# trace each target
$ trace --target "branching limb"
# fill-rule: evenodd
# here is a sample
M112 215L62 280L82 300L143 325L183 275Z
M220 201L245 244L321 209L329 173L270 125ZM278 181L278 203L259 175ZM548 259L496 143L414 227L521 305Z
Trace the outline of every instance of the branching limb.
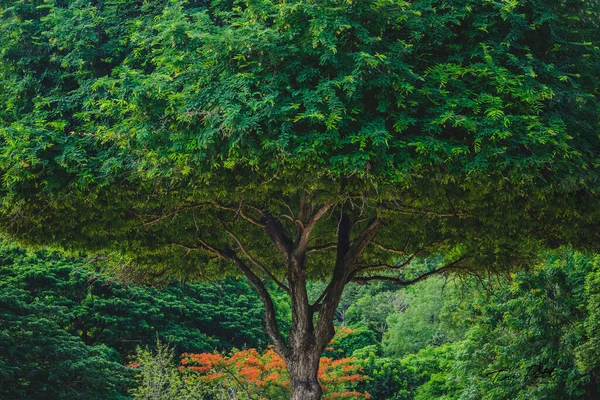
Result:
M362 231L357 239L351 242L350 239L350 233L352 226L347 215L342 215L338 228L338 241L335 245L337 248L336 263L331 280L319 297L312 306L316 309L321 309L321 303L327 299L332 298L334 303L337 296L341 294L349 276L352 272L351 267L372 239L377 235L380 225L380 221L378 217L372 218L369 223ZM325 309L329 310L333 305L329 304ZM341 278L341 289L338 282Z
M402 269L415 259L419 255L426 251L426 249L422 248L411 255L399 264L395 265L390 265L385 263L381 263L369 265L358 266L353 269L353 275L357 274L357 273L375 269L381 269L383 268L391 270L398 270Z
M336 204L335 202L331 202L322 206L310 215L306 221L302 221L298 220L300 228L298 237L294 246L295 252L297 254L304 254L307 250L307 249L311 234L318 221L326 214L328 210Z
M390 248L382 245L376 242L371 242L372 245L384 251L395 254L402 255L406 255L406 254L405 250L399 250Z
M355 273L358 272L370 271L379 269L383 269L396 270L400 269L402 267L384 263L376 263L374 264L362 265L358 267L355 269Z
M247 278L261 298L265 307L265 331L273 342L278 352L285 359L290 353L289 349L283 337L280 333L276 317L276 312L272 298L259 276L254 273L234 251L227 249L223 249L210 245L202 239L198 239L200 246L196 247L192 247L177 243L167 243L166 245L181 247L190 251L194 250L206 252L210 254L216 255L225 260L232 262Z
M352 244L350 240L350 234L352 227L350 219L347 214L342 214L338 227L338 235L336 261L332 276L327 286L316 301L311 307L314 311L318 311L318 315L315 332L318 346L324 348L334 335L333 318L344 288L347 282L347 277L350 272L349 267L352 264L347 264L347 256L352 248Z
M142 215L138 215L138 216L142 222L141 226L148 226L153 225L167 218L177 215L178 213L211 206L217 209L232 212L249 222L259 227L263 228L266 226L259 221L247 215L243 210L243 206L242 204L237 208L230 207L214 202L207 202L205 203L200 203L188 206L181 207L160 216L154 218L148 221L144 220ZM261 211L254 208L254 209L262 215Z
M229 236L233 238L241 252L257 267L279 286L283 290L289 294L290 291L289 288L273 275L266 266L258 261L250 254L242 243L240 239L230 230L226 228L223 223L223 229Z
M376 236L378 234L381 223L380 217L373 217L366 226L356 239L352 241L348 250L345 255L344 260L345 265L349 267L353 265L357 260L367 246Z
M274 304L272 298L261 279L233 252L227 252L227 256L242 272L253 286L263 301L265 308L265 316L264 320L266 333L271 338L278 353L287 361L290 354L290 350L279 330Z
M200 245L195 247L174 242L165 243L157 244L160 246L167 246L178 247L186 250L186 255L193 251L199 251L207 253L219 257L224 257L219 253L223 251L210 246L203 241L199 239Z
M317 299L311 306L314 310L316 312L320 311L322 304L322 302L328 293L329 285L326 288Z
M138 216L142 222L141 225L144 226L150 226L160 222L165 219L176 215L181 212L192 210L212 205L209 203L200 203L193 205L189 206L181 207L160 216L154 218L148 221L144 220L142 215L138 215Z
M408 280L391 276L379 275L352 277L350 281L360 284L364 284L373 281L386 281L394 283L401 286L409 286L426 279L431 276L444 274L451 271L456 270L467 269L467 267L461 266L459 264L460 262L465 260L469 256L464 256L442 267L422 274L416 278Z
M251 217L244 213L242 204L237 208L227 207L213 201L212 205L216 208L221 210L230 211L241 217L245 220L261 228L265 228L265 224L264 224L257 220Z
M264 224L266 232L269 236L282 257L284 262L287 264L291 255L293 243L291 241L286 235L280 222L269 213L265 213L264 216L265 224Z
M327 243L329 244L319 245L320 246L309 247L306 251L307 254L318 252L330 249L335 248L337 247L337 243Z

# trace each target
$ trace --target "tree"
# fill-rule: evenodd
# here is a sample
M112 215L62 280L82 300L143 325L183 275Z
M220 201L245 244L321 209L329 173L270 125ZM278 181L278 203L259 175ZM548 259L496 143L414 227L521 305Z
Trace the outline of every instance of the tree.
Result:
M374 332L376 332L377 339L381 341L385 332L388 330L387 318L392 314L405 311L407 307L405 292L395 288L395 290L380 290L374 293L367 293L359 297L354 303L349 306L347 313L350 324L357 325L364 325Z
M22 243L112 254L112 262L139 279L211 278L239 272L249 280L265 304L265 330L290 371L293 399L319 399L322 393L317 377L320 355L334 335L333 317L347 282L389 281L407 286L433 275L459 271L503 271L533 261L538 248L564 244L595 250L598 242L598 154L598 22L597 1L561 1L485 2L469 0L271 2L267 0L234 2L163 1L132 2L123 0L48 2L19 0L1 3L0 121L1 231ZM292 327L287 338L281 332L265 278L290 295ZM305 285L309 278L329 282L320 296L310 299ZM439 262L411 267L414 259L438 254Z
M65 331L53 317L56 317L53 307L45 305L43 301L33 301L27 290L0 282L0 397L8 399L29 399L34 398L42 400L61 399L126 399L127 390L133 381L131 370L123 366L116 351L104 345L86 346L80 338Z
M597 289L593 284L596 278L600 258L563 249L549 254L531 270L514 273L508 285L486 281L486 289L464 298L460 293L450 291L447 295L451 303L459 303L461 307L451 307L447 312L449 317L461 320L466 330L457 341L422 349L417 353L404 355L402 359L359 356L363 365L363 374L372 378L361 383L357 390L368 391L374 398L441 399L587 399L597 398L599 389L598 380L597 338L590 329L594 324L594 312L597 308ZM407 290L429 292L431 280ZM409 340L420 334L408 331Z
M139 385L130 392L134 399L153 400L168 400L172 399L191 400L202 400L208 397L212 394L201 381L195 379L183 371L178 370L174 355L173 350L163 343L157 340L155 352L148 349L138 348L134 361L129 365L133 368L137 368L138 373L136 376Z
M468 308L474 297L473 283L469 285L464 281L459 285L454 282L447 282L437 276L438 279L433 278L405 290L407 306L405 310L399 313L390 312L387 316L389 327L384 336L382 342L386 356L402 357L407 354L414 353L429 345L438 346L447 341L454 341L463 338L466 329L465 320L468 315L463 315L457 310Z
M101 274L93 264L85 265L84 258L65 258L58 253L29 251L15 246L0 246L0 281L6 291L22 290L28 300L25 307L43 307L45 316L52 319L58 326L72 335L79 336L86 345L106 345L119 352L123 361L139 347L153 344L157 338L168 342L179 352L188 351L197 352L250 347L267 348L268 340L260 328L261 320L264 313L260 300L244 281L230 278L216 284L208 283L174 284L157 288L122 284ZM15 314L22 312L15 308Z
M474 305L478 311L463 341L456 344L450 372L455 377L445 377L449 380L457 382L461 398L502 399L508 398L575 399L592 399L598 397L599 387L596 369L586 370L577 366L577 350L583 350L590 359L594 357L594 338L586 337L583 323L591 315L586 307L594 301L593 295L584 289L586 280L592 279L599 259L578 253L564 251L550 255L545 263L538 266L529 274L523 272L517 273L510 285L488 294L483 293Z
M596 256L590 260L584 260L592 264L592 271L586 276L585 289L586 310L585 331L585 342L577 350L577 364L579 368L585 372L592 373L597 381L600 381L600 360L599 356L600 330L600 286L597 284L600 283L600 257Z

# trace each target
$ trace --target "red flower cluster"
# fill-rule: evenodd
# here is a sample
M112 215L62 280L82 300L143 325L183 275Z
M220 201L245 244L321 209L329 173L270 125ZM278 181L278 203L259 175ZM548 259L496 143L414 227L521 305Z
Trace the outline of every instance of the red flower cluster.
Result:
M285 397L290 391L291 385L284 360L270 347L264 354L252 349L237 352L228 357L215 353L183 354L180 370L189 372L212 386L242 391L257 397L270 399L278 397ZM325 399L357 399L370 398L369 394L351 390L363 377L360 373L361 368L354 359L347 358L338 360L322 357L318 377L323 386Z

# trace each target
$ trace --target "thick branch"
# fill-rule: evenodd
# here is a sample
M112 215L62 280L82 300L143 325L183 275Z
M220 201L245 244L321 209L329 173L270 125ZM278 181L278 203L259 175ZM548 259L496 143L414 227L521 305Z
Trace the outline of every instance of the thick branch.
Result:
M298 255L303 254L307 251L307 247L309 242L312 231L316 225L316 224L327 212L335 203L331 202L324 205L314 212L307 221L301 221L298 238L297 239L294 248L295 248L294 252Z
M332 298L333 303L341 293L349 277L352 272L351 267L372 239L377 235L380 225L380 221L378 217L372 218L368 224L356 240L350 242L350 233L352 226L349 218L345 213L339 223L338 232L338 236L336 262L332 278L328 285L313 305L314 309L319 309L320 314L325 312L323 310L332 311L328 309L334 306L332 305L323 308L320 303L326 299Z
M414 253L407 258L399 264L395 265L390 265L385 263L381 263L369 265L360 266L353 268L353 275L358 274L356 273L367 271L367 270L378 269L384 268L392 270L398 270L403 268L411 262L419 255L423 253L427 249L423 248Z
M278 353L285 359L289 358L290 351L279 331L274 304L269 293L261 279L233 252L227 252L227 256L242 272L254 287L256 291L262 299L265 307L265 316L264 320L266 333L271 338Z
M360 234L358 238L354 240L351 244L344 261L347 266L353 265L364 250L371 241L375 238L379 231L380 225L380 221L379 217L373 217L365 228Z
M338 227L338 236L336 262L329 284L311 308L319 312L316 325L316 330L317 344L320 348L324 348L334 335L333 319L349 275L351 272L350 267L353 263L348 258L348 254L352 251L353 245L350 241L351 222L347 214L343 214ZM371 230L371 223L366 229Z
M267 233L275 245L275 246L280 253L285 263L287 264L291 255L292 249L293 244L285 234L283 227L280 222L276 219L269 213L264 213L265 224L265 228Z
M273 342L278 353L285 359L289 358L290 351L283 337L279 331L274 304L271 296L259 276L254 273L234 251L227 249L222 249L211 245L202 239L198 237L199 246L195 247L188 246L178 243L166 243L165 246L175 246L185 249L188 253L191 251L202 251L217 256L234 264L246 277L261 298L265 307L265 315L264 319L265 327L265 331ZM244 254L254 263L255 261L245 249L237 237L230 231L223 226L224 230L234 239ZM276 278L270 277L277 283L281 284Z

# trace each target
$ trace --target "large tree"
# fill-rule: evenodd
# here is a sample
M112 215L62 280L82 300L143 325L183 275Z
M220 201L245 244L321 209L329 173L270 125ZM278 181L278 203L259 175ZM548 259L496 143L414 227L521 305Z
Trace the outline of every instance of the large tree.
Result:
M235 272L246 276L265 303L265 330L290 371L294 399L319 399L322 392L317 379L319 356L334 335L333 318L346 283L384 280L407 286L434 274L500 272L530 263L539 248L568 245L596 250L599 240L600 204L598 200L600 154L598 84L600 35L596 2L575 0L454 0L286 1L251 0L231 2L106 0L102 1L2 0L0 24L0 230L21 243L108 254L127 274L151 280L169 277L208 279ZM267 279L289 294L292 310L289 336L279 330ZM310 278L329 282L321 295L310 299L305 285Z

